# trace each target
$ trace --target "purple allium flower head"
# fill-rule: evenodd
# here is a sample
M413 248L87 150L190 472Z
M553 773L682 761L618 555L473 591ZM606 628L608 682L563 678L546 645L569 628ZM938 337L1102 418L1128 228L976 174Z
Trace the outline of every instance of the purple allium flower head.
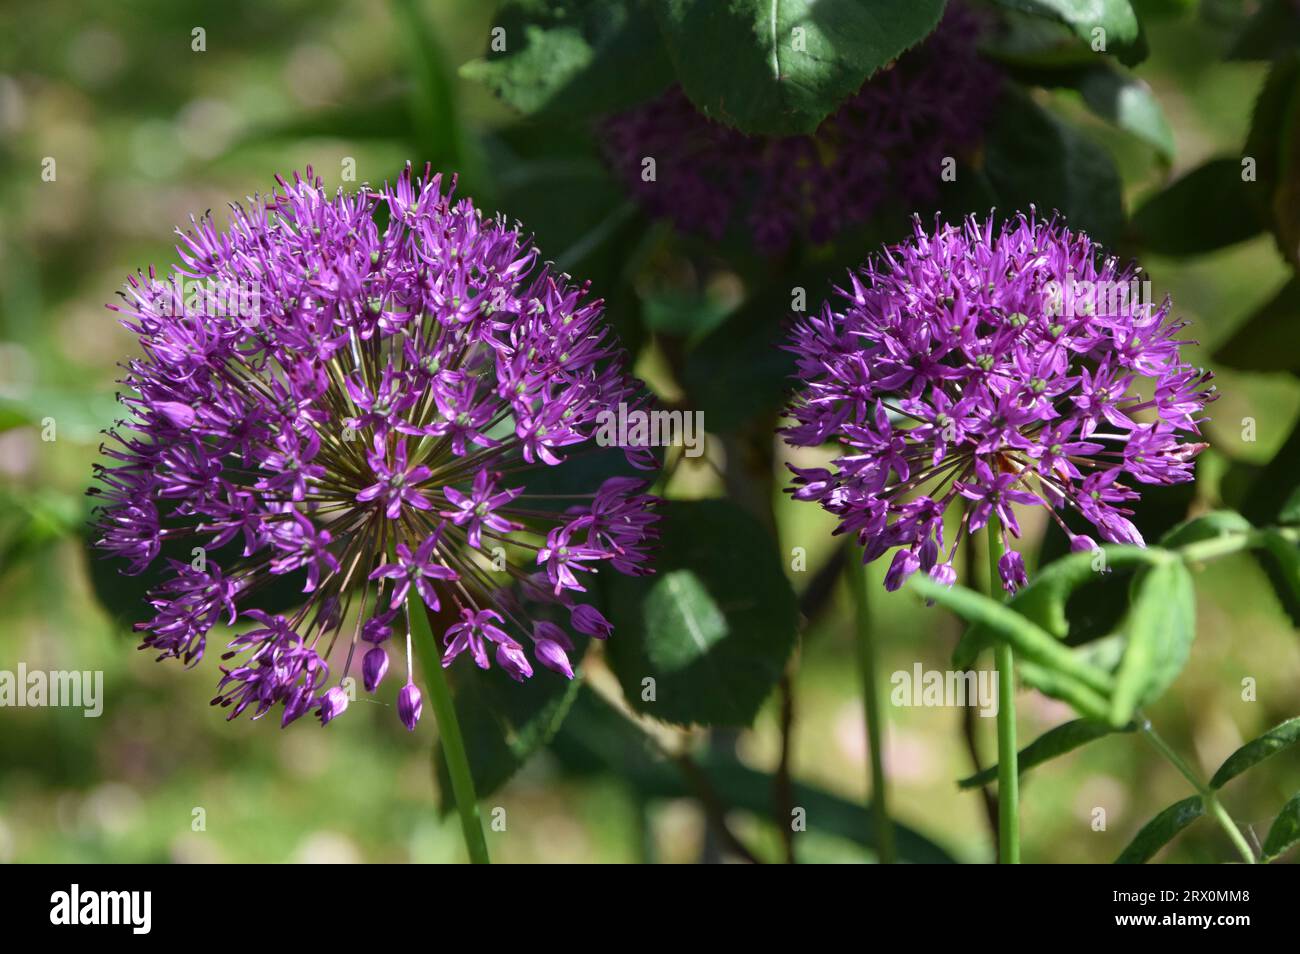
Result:
M750 230L759 250L780 254L799 236L820 244L845 228L867 221L891 197L913 207L936 199L944 157L965 155L979 144L1000 90L1000 71L979 57L977 46L983 22L972 12L954 3L932 36L871 78L812 134L786 137L750 136L702 116L677 86L657 99L607 119L602 129L605 151L615 170L650 214L672 220L679 229L717 240L735 223ZM646 157L656 161L653 182L643 176Z
M149 594L155 617L139 625L146 647L193 664L202 656L210 628L246 617L259 625L230 642L216 703L257 717L282 704L285 724L313 710L325 724L348 708L344 681L355 659L367 691L383 682L395 621L406 623L407 679L399 698L399 718L410 729L420 717L420 693L411 683L409 611L444 610L461 619L444 632L444 665L466 649L484 669L491 665L487 644L513 679L533 676L525 645L546 668L572 676L565 651L574 645L559 624L582 608L580 579L603 565L627 574L646 574L656 531L655 501L641 478L613 477L572 494L529 493L530 479L594 448L601 412L645 406L647 398L585 287L541 264L529 237L442 191L440 177L414 179L408 166L393 187L329 195L310 172L233 211L231 226L221 232L206 218L181 236L180 259L170 281L151 271L130 278L117 310L145 352L126 366L123 402L130 414L111 431L97 475L99 548L128 561L127 573L140 574L161 558L169 576ZM257 608L268 583L298 573L303 591L297 610L276 616ZM645 448L624 448L629 465L646 469ZM347 659L331 679L329 658ZM206 295L181 292L197 283Z
M996 227L970 217L961 228L938 224L932 234L916 218L913 239L871 259L818 315L797 320L791 333L800 383L784 436L794 446L841 445L832 469L794 467L794 498L816 501L841 520L836 532L856 535L867 563L898 546L885 582L893 590L918 569L949 585L956 579L952 562L963 539L998 516L1005 544L1020 534L1014 506L1044 506L1069 537L1074 550L1092 548L1092 540L1066 529L1061 512L1072 512L1091 523L1105 542L1144 544L1125 504L1140 496L1132 484L1171 484L1190 480L1204 406L1215 397L1210 375L1184 362L1168 297L1156 305L1143 290L1140 271L1103 255L1087 236L1030 214ZM1023 559L1012 550L999 563L999 573L1008 591L1026 583ZM945 542L945 517L951 509L962 512L955 539Z

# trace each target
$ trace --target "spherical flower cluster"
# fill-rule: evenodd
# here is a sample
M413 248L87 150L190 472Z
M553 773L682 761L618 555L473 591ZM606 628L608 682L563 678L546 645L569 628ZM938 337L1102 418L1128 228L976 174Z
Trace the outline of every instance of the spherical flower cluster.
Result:
M412 730L421 715L421 696L412 679L410 612L448 612L459 619L444 632L443 666L465 652L483 669L495 662L518 681L534 675L532 660L571 679L571 632L604 638L611 626L581 598L601 564L625 574L645 574L657 518L644 479L616 475L579 493L529 492L528 482L578 454L610 454L643 470L657 466L647 449L596 450L593 437L601 411L647 400L586 289L542 265L528 237L441 190L440 177L413 180L409 166L392 188L329 195L311 172L234 211L225 232L205 218L184 234L171 282L152 271L130 278L118 312L145 352L127 365L121 401L131 414L111 432L98 473L100 547L140 574L162 557L170 577L150 592L154 618L139 625L145 647L192 664L202 656L210 628L248 618L256 626L230 642L215 703L258 717L282 705L282 725L312 711L326 724L348 706L347 678L357 661L368 692L385 680L394 630L406 636L406 681L398 696L398 716ZM258 602L277 577L301 581L300 606L287 614L264 612Z
M733 223L749 230L758 249L779 254L799 237L821 244L848 227L868 221L888 198L912 207L936 199L945 158L966 154L979 143L998 95L1000 72L981 58L976 48L981 24L969 10L954 4L935 32L924 42L872 77L811 135L780 137L750 136L703 117L676 86L657 99L607 119L602 130L606 154L621 179L651 214L672 220L679 229L718 241ZM654 179L645 175L645 159L654 158Z
M827 302L819 315L796 321L789 348L797 354L800 382L785 439L795 446L841 445L832 469L793 467L795 498L816 501L839 518L838 532L856 534L867 563L898 546L885 582L893 590L918 569L949 585L955 580L954 559L963 537L999 518L1004 546L1020 534L1014 505L1045 507L1079 550L1097 546L1091 538L1068 531L1060 511L1073 511L1109 542L1144 544L1125 504L1140 495L1123 477L1139 484L1169 484L1191 480L1193 459L1205 445L1185 439L1198 434L1204 407L1214 396L1209 375L1183 362L1169 299L1153 305L1135 270L1105 257L1086 235L1072 233L1058 222L1021 215L998 229L970 218L961 229L945 224L928 233L917 218L912 239L869 261L850 281L838 309ZM1008 591L1026 583L1021 554L1008 548L998 570ZM951 507L961 507L960 528L948 547L943 520Z

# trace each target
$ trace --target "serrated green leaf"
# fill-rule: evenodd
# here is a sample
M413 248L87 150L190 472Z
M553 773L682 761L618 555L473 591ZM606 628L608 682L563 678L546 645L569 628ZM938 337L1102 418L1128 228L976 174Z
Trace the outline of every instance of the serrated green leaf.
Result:
M1115 727L1128 723L1137 708L1159 697L1177 677L1185 664L1195 633L1195 592L1190 572L1181 560L1167 559L1149 568L1139 577L1130 612L1124 626L1127 644L1115 678L1115 687L1111 698L1110 721Z
M930 33L938 23L946 0L743 0L656 0L656 14L681 87L704 115L751 134L786 135L810 133L874 73Z
M673 501L662 507L662 539L654 576L642 578L614 577L606 591L616 633L607 645L607 656L633 708L659 720L679 724L748 726L779 679L794 645L798 605L768 532L752 517L729 501L707 500L691 502ZM645 679L654 679L654 699L645 698Z
M1256 211L1252 190L1257 190L1257 184L1243 180L1243 167L1239 157L1220 157L1204 163L1148 198L1133 215L1132 226L1135 241L1150 251L1172 256L1187 256L1205 254L1252 238L1268 226Z
M1267 863L1278 858L1300 842L1300 793L1296 793L1283 807L1269 830L1261 850L1261 860Z
M1116 860L1114 864L1143 864L1150 860L1159 850L1204 813L1204 805L1200 795L1195 795L1185 799L1165 809L1144 826Z
M587 119L622 109L656 95L672 83L673 73L651 9L653 0L511 0L503 5L493 25L506 47L462 66L461 75L485 84L512 107L527 115Z
M1050 729L1019 752L1017 756L1018 771L1022 775L1029 769L1067 753L1101 737L1119 732L1130 732L1135 728L1131 724L1118 729L1104 723L1089 719L1081 719L1068 722ZM958 782L959 788L966 789L980 787L996 781L999 772L996 764Z
M1241 747L1226 759L1211 779L1209 784L1211 788L1219 789L1229 781L1260 762L1293 745L1300 741L1300 717L1296 717L1282 723Z
M1113 680L1110 675L1087 664L1038 625L1008 606L961 586L948 587L934 581L924 574L915 574L907 584L919 595L944 607L971 623L985 626L1015 649L1018 657L1044 668L1062 673L1097 693L1108 695L1113 687Z

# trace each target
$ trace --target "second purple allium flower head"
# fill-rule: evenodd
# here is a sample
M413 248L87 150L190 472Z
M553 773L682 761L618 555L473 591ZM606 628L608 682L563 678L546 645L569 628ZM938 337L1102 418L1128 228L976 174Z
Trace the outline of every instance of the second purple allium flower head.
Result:
M717 240L736 224L748 231L761 251L780 254L799 237L821 244L843 230L869 221L891 197L913 209L936 198L944 158L968 154L981 141L1000 89L1001 71L980 57L977 47L984 23L975 13L954 2L937 29L926 40L874 75L811 134L782 137L750 136L702 116L678 86L654 100L609 118L602 127L605 150L612 165L650 214L672 220L679 229ZM655 177L647 179L645 161L655 159Z
M856 535L868 563L897 546L885 583L892 590L918 569L949 585L955 580L954 558L963 539L998 516L1005 542L1020 535L1015 506L1043 506L1064 530L1063 511L1087 520L1105 542L1144 543L1125 505L1140 495L1133 485L1190 481L1203 409L1214 396L1209 374L1184 362L1169 299L1153 304L1138 280L1140 273L1105 256L1084 234L1072 233L1059 222L1021 216L999 229L971 218L960 228L944 225L929 233L917 219L912 239L872 260L839 291L840 302L795 323L792 345L801 383L785 434L790 445L817 446L833 441L842 449L831 469L793 467L796 499L815 500L840 519L838 531ZM997 568L1008 591L1026 582L1021 554L1010 549ZM955 539L945 541L944 516L956 507L962 512ZM1074 549L1092 549L1093 539L1068 531Z
M248 209L235 207L230 228L220 232L206 219L184 234L174 281L161 281L154 272L132 278L119 311L145 352L127 366L123 401L131 415L112 432L99 473L101 547L141 573L175 542L185 560L167 560L170 577L150 593L155 616L138 627L161 656L198 661L213 625L247 619L257 624L231 641L215 703L259 717L279 704L285 724L312 710L326 723L345 711L350 695L340 686L355 664L367 691L375 691L389 671L388 641L398 631L406 640L405 686L397 699L401 721L414 729L422 700L411 679L409 612L444 611L460 621L445 625L443 666L465 652L483 669L496 663L518 680L534 675L531 660L571 678L569 630L605 636L609 624L584 598L591 575L602 565L630 575L644 573L655 532L654 502L640 478L614 476L573 493L529 493L529 481L592 446L600 412L646 400L586 288L537 264L538 252L519 231L442 192L439 178L413 181L409 167L391 189L329 195L309 172ZM286 615L261 611L258 602L269 583L289 573L303 578L301 606ZM643 469L655 466L646 449L627 448L627 461ZM197 281L205 291L196 296L179 289Z

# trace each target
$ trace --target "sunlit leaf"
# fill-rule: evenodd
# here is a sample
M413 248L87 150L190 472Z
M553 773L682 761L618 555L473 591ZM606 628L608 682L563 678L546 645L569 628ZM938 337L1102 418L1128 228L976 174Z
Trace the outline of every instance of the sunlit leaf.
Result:
M1210 788L1219 789L1229 781L1257 764L1300 741L1300 716L1282 723L1241 747L1226 759L1210 780Z
M1204 805L1200 795L1195 795L1185 799L1165 809L1144 826L1116 860L1115 864L1144 864L1183 830L1204 814Z

